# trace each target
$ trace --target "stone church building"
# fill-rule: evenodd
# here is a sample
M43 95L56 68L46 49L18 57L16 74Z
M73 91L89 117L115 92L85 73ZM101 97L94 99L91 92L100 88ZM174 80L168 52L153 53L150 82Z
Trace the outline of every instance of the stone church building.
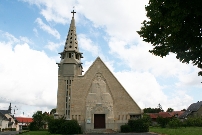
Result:
M77 37L74 15L74 10L72 11L73 15L68 33L65 44L64 49L60 54L61 56L61 60L58 64L58 82L57 105L57 109L56 107L57 115L60 117L64 116L67 120L74 119L78 121L82 128L86 132L90 132L97 129L102 129L104 130L109 129L116 130L120 130L120 126L128 122L129 119L133 118L137 118L141 117L142 110L127 92L121 84L115 77L102 60L99 56L96 59L83 76L82 73L82 65L81 58L83 58L83 54L79 51L79 47Z

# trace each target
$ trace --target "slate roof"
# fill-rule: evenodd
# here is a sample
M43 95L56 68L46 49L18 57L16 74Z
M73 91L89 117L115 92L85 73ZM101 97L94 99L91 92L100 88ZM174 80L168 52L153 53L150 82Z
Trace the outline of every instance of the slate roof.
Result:
M201 106L202 106L202 101L199 102L195 103L192 103L187 109L179 118L185 118L190 114L193 112L194 112L198 111Z
M4 114L2 115L9 114L9 110L0 110L0 113Z

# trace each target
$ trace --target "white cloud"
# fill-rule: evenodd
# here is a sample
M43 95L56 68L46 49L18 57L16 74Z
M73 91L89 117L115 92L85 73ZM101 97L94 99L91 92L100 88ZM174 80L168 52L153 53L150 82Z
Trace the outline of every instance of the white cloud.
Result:
M49 41L47 45L45 45L45 48L47 48L52 51L57 51L58 48L64 44L62 43L56 43Z
M32 50L27 43L20 44L13 42L13 39L17 39L16 41L22 42L26 41L26 37L18 39L13 36L11 34L7 33L11 37L11 41L5 42L0 41L0 79L1 81L0 86L2 90L0 91L1 99L8 99L1 101L0 106L2 106L2 103L9 102L24 106L29 105L45 107L51 109L56 106L57 82L57 66L54 60L50 58L42 51ZM9 43L12 41L12 44ZM23 41L20 40L23 39Z
M73 16L69 13L73 8L74 5L77 9L77 1L73 0L60 0L60 2L58 2L58 0L45 1L43 0L23 0L24 2L28 2L29 4L33 4L38 6L40 10L41 16L42 14L47 21L52 21L58 23L64 24L69 23L70 19Z
M60 35L58 31L56 29L52 28L44 23L39 17L38 19L37 17L36 22L42 30L43 30L48 33L52 35L58 39L60 39Z
M129 0L126 2L123 0L116 1L116 0L103 1L99 1L89 0L88 2L82 1L78 1L80 6L79 7L79 12L80 12L85 15L85 17L92 21L96 27L105 27L108 34L113 37L117 37L118 39L125 40L130 42L139 37L136 32L136 31L140 29L141 23L145 18L146 20L145 6L148 2L148 0L137 1Z
M175 89L177 90L174 91L176 92L171 95L167 95L164 93L162 88L155 78L151 73L146 72L140 73L141 72L127 71L122 71L124 72L119 72L115 73L115 75L117 78L125 88L126 90L131 96L138 104L142 109L145 108L151 107L154 108L160 103L165 111L166 111L166 109L170 107L175 109L176 110L180 110L184 108L186 108L193 102L193 98L188 95L185 91Z
M93 56L98 56L99 52L98 46L93 43L93 41L85 36L84 34L80 34L78 35L79 41L79 47L86 51L91 52Z
M34 32L36 37L38 37L38 30L35 28L34 27L33 32Z
M20 41L30 44L33 44L31 40L26 37L20 36Z

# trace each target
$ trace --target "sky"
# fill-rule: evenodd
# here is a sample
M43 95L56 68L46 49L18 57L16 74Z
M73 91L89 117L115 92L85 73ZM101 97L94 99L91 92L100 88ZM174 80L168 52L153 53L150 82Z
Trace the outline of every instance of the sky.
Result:
M50 112L52 108L56 108L57 100L57 73L58 68L56 62L60 62L60 57L59 53L63 51L72 16L71 12L74 8L76 12L75 17L79 49L83 54L84 57L82 61L84 69L84 73L98 56L100 57L134 100L142 109L150 107L155 109L160 103L165 111L169 108L176 110L186 109L190 104L201 100L202 94L202 86L201 82L202 78L198 76L199 69L191 64L185 64L176 59L176 55L172 53L163 58L151 54L148 51L152 49L152 45L143 41L137 33L141 28L143 20L148 20L146 16L145 7L148 3L148 0L135 1L133 0L102 0L103 1L89 0L87 2L83 0L26 0L0 0L0 95L0 110L7 110L10 102L12 105L12 114L18 116L31 117L38 110Z

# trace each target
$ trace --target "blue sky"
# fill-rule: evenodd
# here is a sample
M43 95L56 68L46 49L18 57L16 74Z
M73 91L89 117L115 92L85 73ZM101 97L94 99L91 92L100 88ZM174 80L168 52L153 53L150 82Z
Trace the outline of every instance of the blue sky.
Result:
M60 61L58 53L63 50L71 19L73 7L76 12L75 16L79 47L84 57L82 60L85 72L95 59L99 56L105 63L141 108L150 107L155 108L160 103L165 111L169 106L175 110L180 110L188 107L191 103L200 101L202 96L201 87L201 77L197 76L199 69L189 64L180 63L175 57L175 53L163 58L158 57L149 53L148 50L153 48L151 44L143 42L136 32L140 29L142 21L146 19L146 13L144 8L148 0L137 1L129 0L126 2L123 0L118 1L114 0L100 1L90 0L87 2L80 0L53 0L49 1L43 0L17 0L19 1L2 0L0 3L0 84L0 109L7 109L10 102L15 106L17 116L27 116L31 117L36 110L48 111L56 107L57 87L57 66L55 63Z

